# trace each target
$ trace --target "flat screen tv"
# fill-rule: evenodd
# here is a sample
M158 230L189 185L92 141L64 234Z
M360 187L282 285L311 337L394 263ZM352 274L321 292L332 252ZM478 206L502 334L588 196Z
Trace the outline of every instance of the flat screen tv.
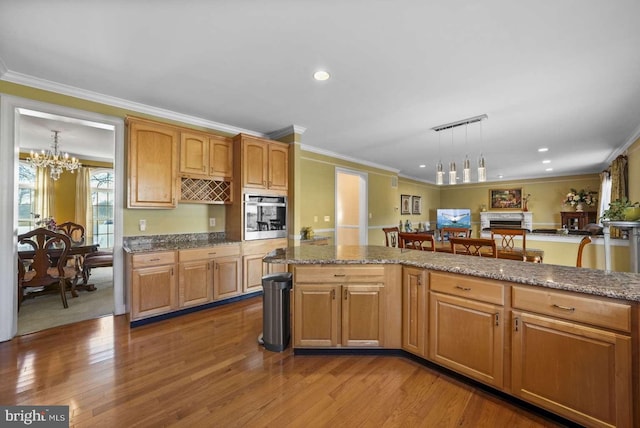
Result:
M470 209L437 209L437 229L448 227L467 228L467 229L471 228L471 214Z

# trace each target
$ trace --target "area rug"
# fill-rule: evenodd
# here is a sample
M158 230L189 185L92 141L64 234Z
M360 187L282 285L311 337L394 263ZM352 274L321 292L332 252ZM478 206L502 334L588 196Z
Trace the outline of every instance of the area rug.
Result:
M79 296L73 299L68 291L67 295L68 309L63 307L60 295L56 293L23 300L18 316L18 336L62 325L113 314L114 310L113 283L113 275L111 266L103 268L96 268L92 270L89 283L95 284L96 290L92 292L78 291Z

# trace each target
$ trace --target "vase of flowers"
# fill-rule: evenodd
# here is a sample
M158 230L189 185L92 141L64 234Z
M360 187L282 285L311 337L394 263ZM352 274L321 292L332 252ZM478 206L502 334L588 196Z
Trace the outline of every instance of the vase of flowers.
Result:
M566 195L564 202L564 204L569 205L576 208L576 211L579 212L583 211L585 206L589 207L595 205L597 201L597 193L592 191L583 189L579 190L571 189Z

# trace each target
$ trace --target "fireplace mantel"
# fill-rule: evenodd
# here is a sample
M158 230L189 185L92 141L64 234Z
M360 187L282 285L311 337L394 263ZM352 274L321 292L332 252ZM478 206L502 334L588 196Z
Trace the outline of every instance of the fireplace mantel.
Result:
M491 227L491 221L498 221L502 220L509 221L520 221L520 227L530 231L533 229L532 224L532 212L508 211L509 212L489 211L489 212L480 212L481 226L481 230L487 229Z

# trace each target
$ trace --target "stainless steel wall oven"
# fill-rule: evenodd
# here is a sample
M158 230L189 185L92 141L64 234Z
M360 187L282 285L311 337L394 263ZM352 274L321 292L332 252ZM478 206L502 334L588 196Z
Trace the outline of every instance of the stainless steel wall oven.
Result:
M287 237L287 196L281 196L248 194L244 194L244 239L249 240Z

